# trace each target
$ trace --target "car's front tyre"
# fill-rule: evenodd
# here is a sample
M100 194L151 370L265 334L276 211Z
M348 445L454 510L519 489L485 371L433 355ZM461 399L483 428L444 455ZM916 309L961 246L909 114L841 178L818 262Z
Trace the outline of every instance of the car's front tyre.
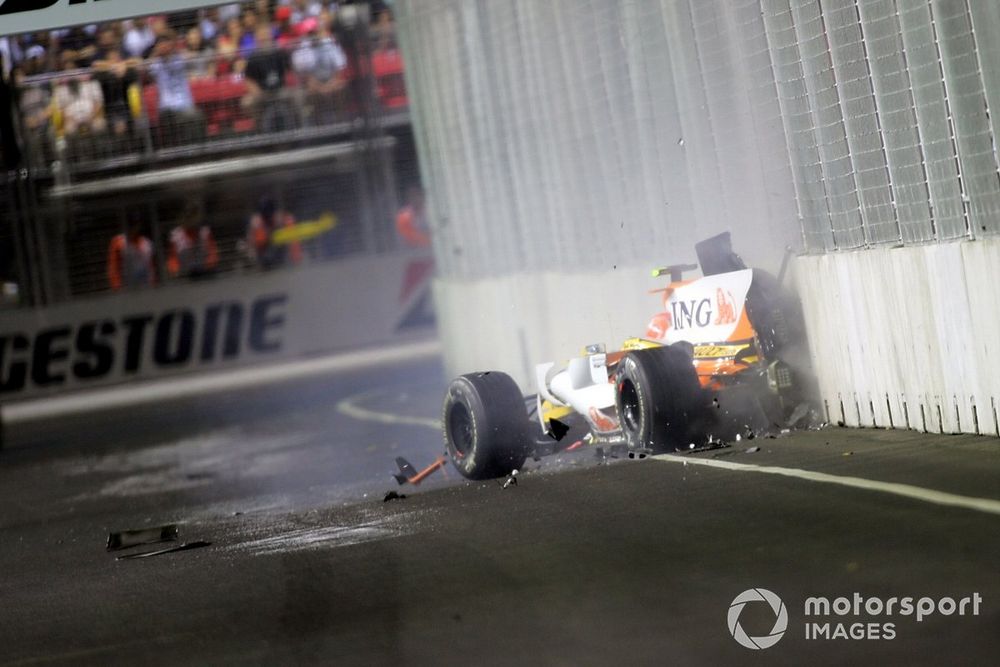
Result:
M494 371L465 374L451 382L446 395L442 417L445 443L452 462L462 475L470 479L487 479L505 476L523 465L529 450L529 424L521 391L510 376L501 372Z
M706 392L700 386L689 352L680 346L667 346L631 352L620 362L615 376L616 406L622 430L630 449L659 451L686 448L688 444L704 438L711 414L707 406Z

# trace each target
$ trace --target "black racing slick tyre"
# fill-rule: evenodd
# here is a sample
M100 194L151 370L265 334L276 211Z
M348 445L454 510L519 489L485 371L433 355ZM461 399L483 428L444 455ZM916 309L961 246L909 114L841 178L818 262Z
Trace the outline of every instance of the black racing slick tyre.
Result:
M616 393L616 406L622 430L630 450L662 451L687 448L689 443L702 441L707 433L710 415L707 393L701 387L689 353L679 345L630 352L620 363L615 377Z
M514 380L505 373L495 371L467 374L455 379L449 386L444 403L442 420L446 447L453 464L465 478L480 480L501 477L522 466L528 454L529 426L523 395Z

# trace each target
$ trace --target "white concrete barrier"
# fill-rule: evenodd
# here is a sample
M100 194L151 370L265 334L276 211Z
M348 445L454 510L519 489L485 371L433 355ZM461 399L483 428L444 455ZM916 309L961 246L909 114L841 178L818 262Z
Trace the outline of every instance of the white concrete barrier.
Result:
M832 421L844 421L847 425L909 428L929 432L999 434L1000 384L1000 240L977 241L890 249L876 249L797 258L794 265L794 281L803 303L812 354L822 396Z
M666 287L669 278L652 278L648 267L614 269L575 273L557 272L526 273L475 281L435 280L434 290L447 371L450 376L480 370L499 370L510 373L525 392L534 392L534 365L546 361L561 361L577 355L589 343L605 343L609 350L618 348L626 338L643 335L652 316L662 308L662 296L650 294L649 290Z

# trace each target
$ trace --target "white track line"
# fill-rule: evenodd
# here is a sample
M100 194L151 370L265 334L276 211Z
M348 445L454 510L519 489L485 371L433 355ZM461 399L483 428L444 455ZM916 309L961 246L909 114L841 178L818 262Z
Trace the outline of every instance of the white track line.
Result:
M886 482L855 477L835 475L801 469L738 463L709 459L696 458L671 454L660 454L650 458L664 462L697 465L732 471L775 475L889 494L938 505L969 509L1000 516L1000 501L992 499L964 496L906 484ZM358 419L390 424L411 424L436 429L441 429L441 422L435 419L402 416L359 407L353 402L374 396L379 392L367 392L341 401L337 406L338 411Z
M118 408L198 395L264 385L270 383L359 369L365 367L431 357L441 355L441 344L433 340L358 351L340 353L323 357L250 368L118 386L81 393L9 404L2 407L3 421L10 423L49 418L99 409Z
M855 477L835 475L801 469L736 463L711 459L691 458L670 454L663 454L651 457L659 461L703 466L733 471L776 475L873 491L895 495L938 505L957 507L993 514L1000 515L1000 500L965 496L904 484L878 481Z
M356 402L370 399L385 392L378 390L357 395L341 400L336 407L339 412L359 420L396 425L416 425L438 430L442 429L442 424L439 420L427 418L393 414L365 408L358 406Z

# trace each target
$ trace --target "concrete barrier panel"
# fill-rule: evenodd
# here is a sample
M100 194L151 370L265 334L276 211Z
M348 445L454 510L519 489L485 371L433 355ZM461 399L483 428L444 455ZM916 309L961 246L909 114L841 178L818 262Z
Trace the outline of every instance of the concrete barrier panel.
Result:
M536 364L548 361L563 361L580 353L588 343L605 343L609 350L618 348L626 338L643 335L652 316L662 309L662 297L649 291L669 284L669 278L651 278L648 268L618 267L611 270L573 273L563 272L527 273L477 281L437 280L434 287L447 371L452 376L479 370L499 370L509 373L527 393L535 391L533 373Z
M1000 338L1000 300L996 288L1000 275L1000 240L967 242L800 257L795 262L794 281L803 303L810 343L821 394L832 421L842 421L851 426L900 427L932 432L998 434L997 404L1000 393L1000 355L995 344Z

